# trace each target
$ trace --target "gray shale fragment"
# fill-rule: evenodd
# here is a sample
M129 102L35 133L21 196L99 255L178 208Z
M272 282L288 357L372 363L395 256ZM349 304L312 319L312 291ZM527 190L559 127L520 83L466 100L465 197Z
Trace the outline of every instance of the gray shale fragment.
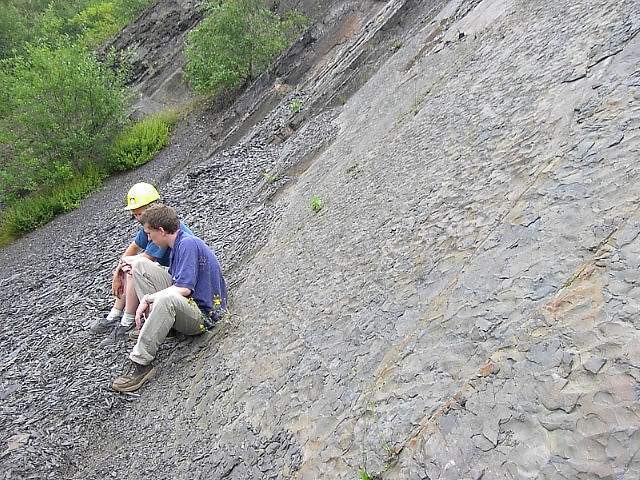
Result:
M588 371L594 374L596 374L599 372L606 362L606 359L597 357L590 357L587 361L583 363L583 367Z

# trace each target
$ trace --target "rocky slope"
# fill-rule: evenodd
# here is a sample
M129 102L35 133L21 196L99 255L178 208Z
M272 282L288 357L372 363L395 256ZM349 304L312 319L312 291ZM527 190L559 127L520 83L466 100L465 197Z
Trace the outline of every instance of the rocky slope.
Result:
M578 478L628 479L640 477L640 343L637 294L640 241L638 194L640 7L637 1L452 0L419 2L391 0L384 2L333 2L324 19L223 115L214 106L194 115L179 128L172 145L153 163L115 180L82 208L2 251L0 302L2 313L1 439L7 446L1 460L6 478L298 478L356 479L360 468L383 479ZM203 338L168 342L157 360L160 375L137 395L123 396L108 392L109 380L125 361L128 344L102 352L87 331L87 320L107 307L107 278L113 255L127 242L119 202L128 185L139 178L162 179L164 196L220 254L232 284L232 315ZM313 214L308 203L314 193L324 199L324 209ZM294 97L303 100L303 110L295 115L288 106ZM268 182L263 171L280 176Z

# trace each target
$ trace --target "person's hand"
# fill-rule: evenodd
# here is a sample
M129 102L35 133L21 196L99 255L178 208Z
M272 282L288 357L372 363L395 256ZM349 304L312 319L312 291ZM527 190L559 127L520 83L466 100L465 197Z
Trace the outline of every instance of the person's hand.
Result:
M145 314L149 308L149 303L145 295L141 300L139 305L136 311L135 318L135 324L138 331L142 328L142 319Z

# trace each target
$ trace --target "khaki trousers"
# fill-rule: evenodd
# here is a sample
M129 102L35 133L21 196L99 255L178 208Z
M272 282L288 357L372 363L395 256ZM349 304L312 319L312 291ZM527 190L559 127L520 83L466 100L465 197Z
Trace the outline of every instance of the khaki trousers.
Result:
M186 298L175 292L169 292L154 296L154 301L150 305L150 313L142 327L138 340L129 357L133 361L142 365L147 365L154 359L159 346L171 328L187 335L195 335L203 333L206 329L204 325L204 317L197 305L191 298ZM154 294L172 285L171 278L167 271L158 264L141 256L132 266L134 287L139 299L148 294Z

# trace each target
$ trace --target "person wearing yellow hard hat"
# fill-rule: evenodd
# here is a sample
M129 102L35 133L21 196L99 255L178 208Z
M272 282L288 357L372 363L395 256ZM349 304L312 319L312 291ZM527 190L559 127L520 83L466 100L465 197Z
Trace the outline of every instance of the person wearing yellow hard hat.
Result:
M156 245L148 237L141 226L133 239L121 256L120 260L113 273L112 290L115 300L111 311L104 317L99 319L91 325L90 330L97 334L111 332L100 344L104 346L125 337L135 324L135 313L139 303L132 282L128 282L127 278L131 273L131 266L136 256L140 256L156 262L165 268L169 265L170 257L170 250ZM125 211L130 211L138 223L143 211L160 199L160 195L157 189L149 183L141 182L132 186L127 193ZM179 228L186 233L192 235L191 231L182 221Z

